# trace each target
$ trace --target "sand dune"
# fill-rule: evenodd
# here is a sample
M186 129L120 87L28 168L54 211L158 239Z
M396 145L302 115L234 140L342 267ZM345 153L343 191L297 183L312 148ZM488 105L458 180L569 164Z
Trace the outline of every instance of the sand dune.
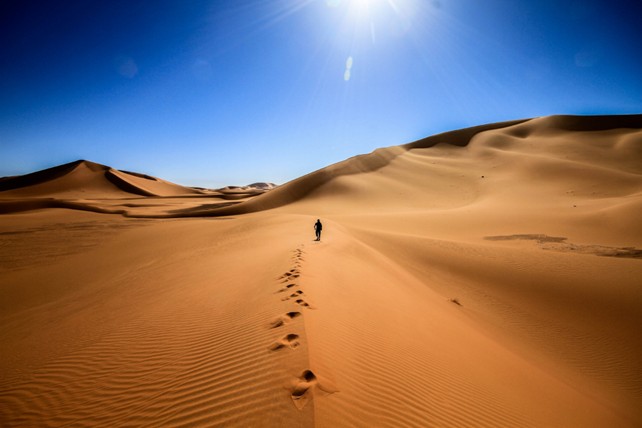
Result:
M81 160L23 176L5 178L0 181L0 191L3 197L27 196L32 197L53 197L57 196L74 197L84 197L89 195L93 198L116 198L126 196L173 196L189 194L201 194L198 190L177 185L151 176L129 172L115 170L109 167L88 161Z
M591 117L555 116L487 125L443 134L346 160L265 192L262 186L182 193L184 188L157 179L82 162L0 182L0 240L0 344L0 420L3 426L274 426L363 427L486 426L581 427L642 426L642 286L642 115ZM319 217L324 223L322 242L314 242L312 224Z
M413 202L413 207L428 203L427 207L432 208L449 196L445 186L461 191L462 184L467 192L478 183L468 183L466 174L457 175L456 168L467 167L466 171L475 170L481 172L476 178L488 178L492 171L496 176L506 176L512 183L514 174L519 174L517 183L539 187L541 178L550 181L556 180L554 168L566 178L593 180L591 176L597 173L619 173L626 182L628 172L629 183L635 188L640 168L640 130L642 123L642 115L625 116L557 116L484 125L435 135L409 144L379 149L370 154L357 156L306 175L250 201L218 210L190 210L183 214L208 215L235 215L281 207L303 199L314 202L325 194L335 198L351 199L356 196L355 204L358 210L368 211L362 198L372 195L376 203L380 193L401 195L401 203L406 204L413 199L404 197L402 189L392 185L414 190L419 189L432 198L423 198ZM604 177L607 188L617 191L619 183ZM400 204L394 203L376 208L398 210ZM492 188L490 192L497 193L503 189ZM451 196L456 200L468 194ZM466 148L464 156L459 156L462 148ZM341 205L340 211L346 213L345 205ZM471 199L463 199L462 203L467 204ZM529 171L535 172L529 177L525 175ZM567 185L562 179L559 186ZM454 156L458 156L456 160L449 160Z
M72 209L107 214L117 214L134 217L174 216L173 210L194 206L204 208L221 207L249 199L275 187L273 183L256 183L241 187L229 187L215 190L182 186L144 174L119 170L89 161L80 160L22 176L0 178L0 213L12 213L51 208Z

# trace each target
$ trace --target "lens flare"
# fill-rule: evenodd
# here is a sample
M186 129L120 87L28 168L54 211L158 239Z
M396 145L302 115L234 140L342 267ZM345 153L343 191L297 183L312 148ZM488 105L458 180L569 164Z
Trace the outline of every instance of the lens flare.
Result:
M350 80L351 75L351 71L353 64L353 60L352 56L351 56L347 58L346 63L346 67L344 73L344 79L346 82Z

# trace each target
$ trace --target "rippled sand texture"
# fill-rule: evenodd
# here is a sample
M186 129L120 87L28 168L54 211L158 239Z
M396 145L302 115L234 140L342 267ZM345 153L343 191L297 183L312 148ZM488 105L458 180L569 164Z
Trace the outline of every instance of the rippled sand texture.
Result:
M83 160L29 176L0 180L0 426L136 426L501 427L632 427L642 425L642 259L642 116L577 117L555 116L464 129L349 159L270 190L253 188L212 191L185 188L142 174L127 173ZM321 241L315 243L313 225L318 217L325 224Z

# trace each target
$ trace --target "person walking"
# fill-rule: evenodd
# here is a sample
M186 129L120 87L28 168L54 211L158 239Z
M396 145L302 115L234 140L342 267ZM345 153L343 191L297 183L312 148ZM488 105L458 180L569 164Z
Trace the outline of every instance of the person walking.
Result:
M322 224L318 218L316 222L314 225L314 227L316 235L316 241L320 241L322 229Z

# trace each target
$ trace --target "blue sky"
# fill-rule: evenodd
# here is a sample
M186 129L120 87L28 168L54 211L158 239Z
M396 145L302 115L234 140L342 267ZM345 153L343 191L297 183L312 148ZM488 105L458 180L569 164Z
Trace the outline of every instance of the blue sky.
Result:
M124 169L151 174L180 184L213 187L262 181L282 183L335 162L385 146L398 145L444 131L491 122L555 114L642 114L642 34L635 0L332 0L54 1L8 0L0 4L0 176L22 174L82 158Z

